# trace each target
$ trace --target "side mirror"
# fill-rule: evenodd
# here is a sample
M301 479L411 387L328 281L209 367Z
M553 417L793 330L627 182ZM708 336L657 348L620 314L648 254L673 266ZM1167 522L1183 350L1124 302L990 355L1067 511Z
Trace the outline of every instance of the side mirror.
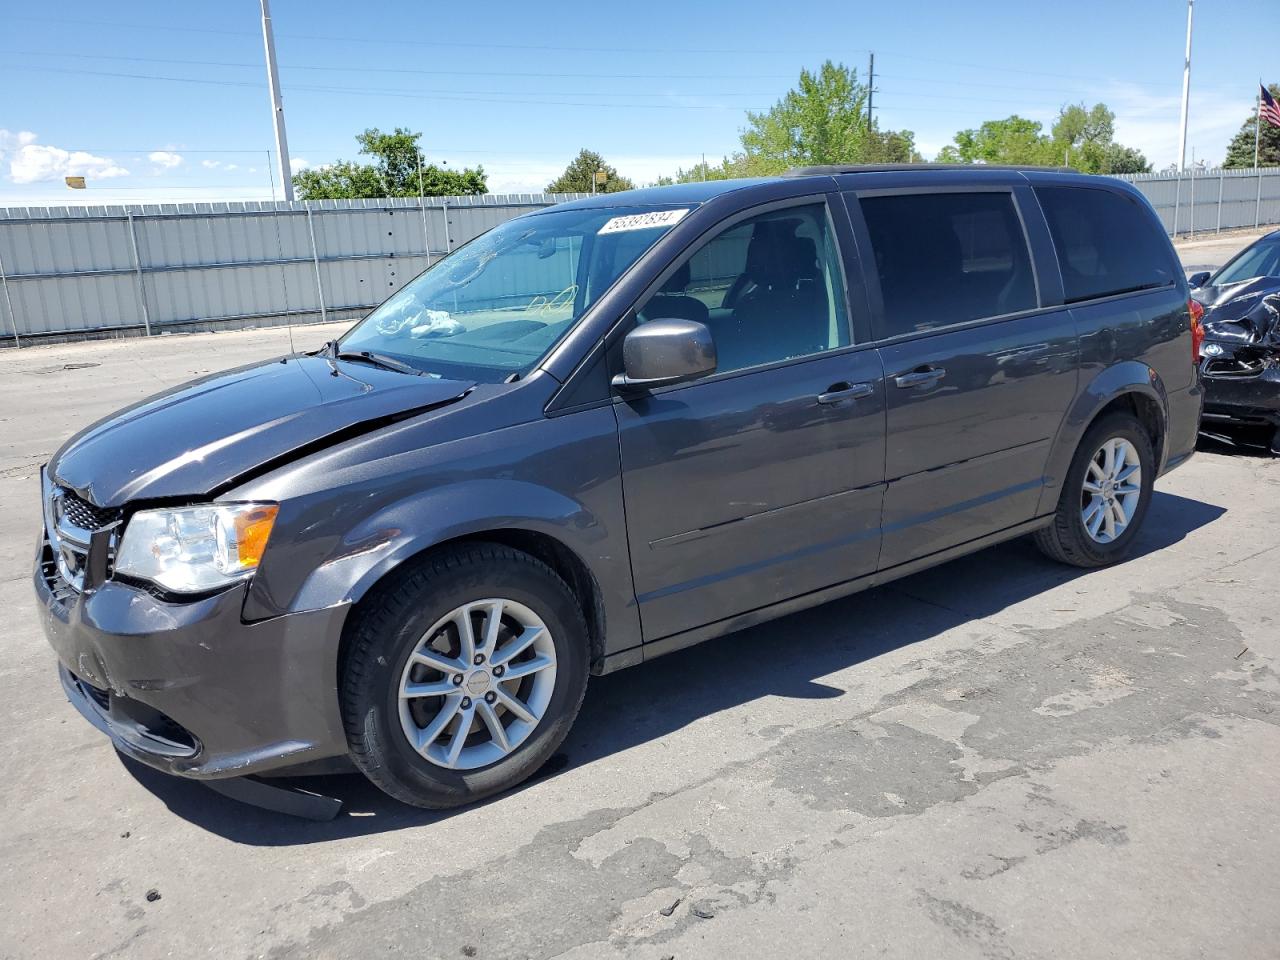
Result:
M1191 288L1197 288L1201 287L1207 282L1211 275L1211 271L1202 271L1190 275L1188 278L1188 283Z
M626 336L623 343L624 373L616 375L612 382L615 387L625 390L643 390L686 381L715 371L717 364L716 348L710 331L704 323L682 319L656 319L639 325Z

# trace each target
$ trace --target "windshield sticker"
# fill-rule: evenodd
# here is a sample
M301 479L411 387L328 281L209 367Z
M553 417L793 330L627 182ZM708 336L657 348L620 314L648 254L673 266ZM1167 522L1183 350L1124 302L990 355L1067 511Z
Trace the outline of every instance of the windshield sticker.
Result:
M610 219L597 231L599 235L628 231L640 230L671 226L678 222L690 212L688 207L683 209L667 210L621 216Z

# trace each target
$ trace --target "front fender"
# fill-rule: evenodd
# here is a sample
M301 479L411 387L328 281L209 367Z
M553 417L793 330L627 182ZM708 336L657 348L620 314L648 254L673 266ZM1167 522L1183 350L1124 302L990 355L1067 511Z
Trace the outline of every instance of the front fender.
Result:
M238 498L279 501L277 525L245 605L246 621L358 602L384 576L426 549L460 537L525 532L549 536L581 562L598 588L596 599L606 627L605 653L641 643L628 553L616 421L611 407L601 407L494 429L470 428L463 437L433 444L430 429L409 430L361 440L298 462L233 494Z
M419 492L368 516L349 531L342 544L305 579L292 604L295 609L313 609L339 602L357 603L376 582L405 561L442 542L490 531L519 530L544 534L558 540L581 558L606 535L603 524L582 504L561 493L525 481L495 479L472 479ZM494 503L510 504L511 513L494 515Z
M1161 435L1167 430L1169 404L1167 390L1158 373L1150 365L1138 360L1127 360L1094 371L1082 370L1082 388L1062 421L1045 470L1045 480L1037 514L1048 513L1055 509L1067 471L1084 434L1103 409L1117 399L1127 394L1139 395L1152 401L1159 412ZM1167 445L1161 443L1161 457L1167 454Z

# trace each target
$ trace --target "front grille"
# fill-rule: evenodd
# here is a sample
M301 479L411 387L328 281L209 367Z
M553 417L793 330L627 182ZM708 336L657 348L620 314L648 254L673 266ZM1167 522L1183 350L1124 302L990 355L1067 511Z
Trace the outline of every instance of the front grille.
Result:
M121 509L98 507L68 489L52 485L46 475L44 487L46 530L48 556L41 559L46 581L57 599L65 603L74 595L82 591L91 549L106 550L105 558L109 569L112 543L99 540L112 537L111 530L121 516Z
M85 531L94 532L116 521L120 514L120 509L99 507L81 498L67 488L60 489L63 514L70 523Z

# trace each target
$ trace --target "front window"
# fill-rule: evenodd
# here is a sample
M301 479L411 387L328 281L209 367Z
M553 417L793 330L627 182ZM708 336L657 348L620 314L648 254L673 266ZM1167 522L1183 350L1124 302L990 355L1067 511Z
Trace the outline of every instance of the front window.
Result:
M638 310L638 320L681 319L704 323L711 331L717 350L717 372L722 373L812 355L847 346L850 342L845 293L833 229L823 203L772 210L730 226L699 247Z
M434 376L496 383L528 372L626 270L687 212L688 208L614 207L554 211L510 220L453 252L406 285L342 338L341 352L367 352L389 357Z
M1227 285L1261 277L1280 276L1280 240L1274 241L1261 241L1244 251L1220 270L1210 281L1213 285Z

